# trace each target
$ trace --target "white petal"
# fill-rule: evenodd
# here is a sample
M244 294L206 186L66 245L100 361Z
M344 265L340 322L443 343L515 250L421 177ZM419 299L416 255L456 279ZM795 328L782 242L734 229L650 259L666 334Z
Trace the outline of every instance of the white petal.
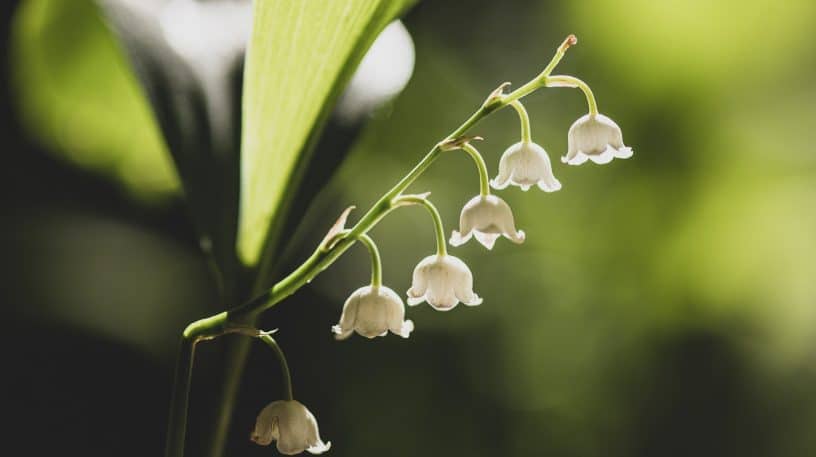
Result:
M579 161L578 156L583 152L593 163L604 164L611 162L615 158L629 158L632 154L631 149L624 146L621 130L615 122L603 114L596 115L586 115L576 120L570 128L568 135L568 149L571 153L563 161L573 165L578 165L586 161L586 159ZM573 154L574 150L579 152Z
M520 244L524 242L526 238L526 235L524 231L520 230L519 231L507 233L508 232L504 233L504 236L508 239L517 244Z
M586 162L590 158L581 151L575 153L574 157L568 160L564 157L562 157L562 161L571 165L580 165Z
M331 449L331 442L324 443L319 440L316 444L306 449L306 451L312 454L321 454Z
M459 302L459 301L453 293L449 293L442 296L430 296L426 297L428 304L436 310L439 311L448 311L454 308Z
M590 155L589 158L591 161L597 164L605 164L609 163L614 159L613 150L611 146L607 146L605 150L602 153L594 155Z
M552 179L543 179L538 182L538 186L542 191L547 192L554 192L560 190L562 187L561 183L556 178L552 177Z
M335 339L338 340L343 340L348 338L353 332L353 330L349 329L350 330L345 330L341 327L339 325L335 325L333 326L332 327L332 331L335 335Z
M615 152L614 154L616 158L625 159L629 158L633 156L633 152L631 148L627 147L623 146L625 147L618 148Z
M483 299L476 294L474 293L470 293L472 294L468 297L462 300L462 303L467 306L477 306L483 303Z
M479 231L475 231L474 235L478 242L480 243L489 250L492 250L498 237L502 235L495 233L484 233Z
M410 320L404 320L401 325L400 328L395 331L392 328L392 332L404 338L409 338L410 334L414 329L414 323Z
M331 444L324 444L320 438L316 420L309 410L300 403L294 400L280 400L271 403L261 411L256 422L256 426L251 439L259 444L268 445L273 441L277 441L276 447L281 454L290 455L295 455L307 450L317 453L326 451Z
M471 237L474 231L467 232L465 236L462 236L459 231L453 230L449 242L452 246L457 247L467 242Z
M425 302L425 296L424 294L420 296L411 296L412 291L410 289L408 292L409 297L407 299L407 304L410 306L415 306L421 304L424 300Z

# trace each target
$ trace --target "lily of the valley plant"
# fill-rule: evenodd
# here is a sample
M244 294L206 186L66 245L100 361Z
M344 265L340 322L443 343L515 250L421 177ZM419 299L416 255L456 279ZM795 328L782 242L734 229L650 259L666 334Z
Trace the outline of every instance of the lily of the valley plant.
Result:
M280 453L290 455L307 451L316 455L330 449L330 443L321 439L315 415L293 397L291 379L284 354L269 333L243 326L247 316L253 316L276 305L313 279L358 241L369 251L371 260L371 282L354 291L345 302L338 323L330 329L338 340L349 338L354 333L369 339L386 336L389 332L407 339L415 328L413 322L405 318L406 310L401 295L382 283L380 254L375 243L367 233L389 213L404 206L419 205L426 208L436 233L436 248L418 263L413 273L412 284L406 295L409 306L425 302L438 311L449 311L459 303L469 306L481 305L483 299L475 292L472 272L462 260L448 253L442 218L427 194L405 194L408 187L440 157L462 151L472 158L480 179L478 193L465 203L460 215L458 230L451 231L450 244L457 247L473 238L490 250L501 236L516 244L525 242L525 233L517 228L512 210L505 201L490 192L514 185L525 191L534 186L548 193L561 189L562 185L554 175L550 159L544 148L532 141L529 117L520 99L544 87L580 88L586 98L589 112L575 121L568 133L568 150L561 161L571 165L579 165L589 161L602 165L614 159L631 157L633 151L624 145L621 131L617 124L599 112L592 91L586 83L575 77L551 74L569 47L577 43L576 37L570 34L541 73L514 91L505 93L508 83L501 84L469 118L438 143L392 188L388 191L350 228L345 228L351 207L343 213L311 256L269 290L251 301L226 312L194 322L185 329L173 406L171 412L168 450L183 449L184 434L193 347L199 341L212 339L228 333L236 333L259 339L274 351L282 367L284 388L282 394L260 411L250 439L261 445L275 444ZM520 141L508 147L501 157L496 178L489 180L487 167L482 156L472 143L479 138L468 133L484 117L511 105L520 118Z

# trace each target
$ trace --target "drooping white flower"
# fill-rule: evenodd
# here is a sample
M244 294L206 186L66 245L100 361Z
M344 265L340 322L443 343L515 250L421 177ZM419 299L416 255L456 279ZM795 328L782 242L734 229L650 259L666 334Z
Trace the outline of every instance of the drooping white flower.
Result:
M366 286L360 288L350 295L344 305L339 323L331 328L337 340L346 339L355 331L359 334L368 338L373 338L377 336L385 336L388 330L407 339L414 328L412 320L404 320L405 310L401 297L390 288L383 286Z
M479 196L473 198L464 206L460 215L460 230L452 232L450 242L454 247L465 243L473 236L488 249L492 249L498 237L503 236L516 243L522 243L525 239L524 231L516 231L513 214L508 204L500 198L494 195Z
M435 310L446 311L456 306L460 301L466 305L473 306L481 304L482 300L473 290L473 280L472 273L464 262L457 257L445 254L436 254L425 258L414 268L412 286L407 292L409 305L417 305L426 300Z
M532 186L537 184L540 189L546 192L553 192L561 189L561 183L554 177L550 160L546 151L539 145L533 142L521 141L507 148L500 159L498 176L491 181L491 186L496 189L503 189L510 185L517 185L525 192Z
M320 454L330 449L331 443L322 441L319 435L318 425L314 416L304 405L295 400L279 400L271 403L264 408L257 417L256 424L251 436L251 440L260 445L268 445L277 440L277 449L281 454L294 455L307 451L313 454Z
M609 118L601 114L592 115L587 114L575 121L570 128L568 134L568 150L567 155L562 157L562 162L572 165L579 165L589 160L599 164L605 164L610 162L615 158L626 159L633 155L632 149L624 145L621 130L617 124Z

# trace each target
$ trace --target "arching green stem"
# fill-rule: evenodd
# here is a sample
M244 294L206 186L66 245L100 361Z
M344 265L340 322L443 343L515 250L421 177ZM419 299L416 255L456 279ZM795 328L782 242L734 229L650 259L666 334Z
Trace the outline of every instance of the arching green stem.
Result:
M267 333L262 333L257 337L272 349L279 361L283 375L284 389L284 400L293 400L293 391L290 370L285 355L275 340Z
M177 377L174 385L173 402L168 429L168 441L166 457L182 457L187 408L187 398L192 370L186 367L191 363L193 341L212 338L224 334L225 325L229 323L245 325L252 322L262 312L270 308L295 292L329 266L394 208L394 202L440 155L443 150L442 145L460 138L484 118L544 86L545 82L568 48L577 42L571 34L561 45L551 60L540 74L511 93L503 95L498 88L473 114L435 146L416 164L414 168L376 202L349 231L348 235L327 248L321 245L298 267L267 290L257 295L251 300L220 314L197 321L191 324L185 332L185 340L190 346L180 353L176 369ZM242 364L237 356L234 373L228 374L231 380L222 404L222 417L216 431L215 447L221 450L234 401ZM446 253L444 233L438 213L431 203L416 202L427 207L434 218L437 234L437 250L441 255ZM486 166L478 153L469 152L480 169L480 182L483 195L489 194ZM593 112L594 98L587 97L592 100L589 111ZM246 351L242 351L240 357L246 357Z
M437 209L433 203L424 196L412 195L405 195L397 198L394 202L395 206L402 205L411 205L418 204L424 206L431 216L434 224L437 249L437 255L447 255L445 234L442 219Z
M554 75L546 78L546 85L549 87L566 87L579 88L584 93L588 106L590 116L595 116L599 113L592 89L583 81L574 77L566 75Z
M370 254L371 262L371 286L378 287L382 285L382 270L381 257L377 247L372 238L365 234L361 234L357 237L365 246Z
M573 35L569 35L562 43L544 69L534 78L525 84L504 97L503 101L507 104L515 100L517 100L533 92L537 89L545 85L545 81L561 60L570 46L577 44L577 38Z
M478 170L480 183L480 196L486 196L490 195L489 184L489 179L486 165L483 158L476 148L468 143L462 144L462 149L472 158Z
M531 132L529 116L527 112L522 103L518 100L514 100L509 104L514 108L518 114L520 120L521 128L521 141L525 143L531 142Z

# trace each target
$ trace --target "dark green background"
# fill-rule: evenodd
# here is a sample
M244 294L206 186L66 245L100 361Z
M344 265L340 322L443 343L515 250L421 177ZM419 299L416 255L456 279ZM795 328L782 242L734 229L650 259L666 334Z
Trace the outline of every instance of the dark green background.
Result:
M296 396L314 412L333 455L428 455L601 457L734 456L805 457L816 454L816 204L816 82L816 5L811 1L669 1L623 0L557 2L427 1L414 8L404 20L416 43L416 72L404 93L365 125L349 157L311 205L285 253L292 267L306 256L344 206L368 207L431 146L460 122L503 80L519 85L537 73L567 33L580 37L557 71L581 77L593 87L602 111L618 122L635 157L605 165L562 166L568 126L586 109L578 91L547 89L526 98L534 139L548 150L564 189L555 193L503 191L528 239L521 247L500 240L492 253L472 243L450 251L471 265L483 306L440 313L424 305L407 311L418 327L411 337L334 342L328 328L337 321L344 298L369 278L366 254L356 248L311 284L264 316L263 327L281 329L277 337L290 359ZM139 201L100 174L76 170L23 131L7 72L12 64L4 54L1 138L5 161L0 168L2 283L0 301L4 306L5 414L12 427L5 445L19 455L158 455L162 450L176 336L186 322L218 310L217 300L181 201ZM386 220L371 233L382 247L385 282L399 292L408 289L412 267L433 249L432 227L420 209L405 209ZM271 353L255 350L243 384L228 456L275 454L247 440L257 411L280 395L279 373ZM476 172L463 153L441 159L412 189L430 192L451 231L463 203L478 191ZM212 411L221 343L202 344L194 381L189 454L200 456ZM493 176L502 150L518 138L517 118L509 111L495 115L475 130L487 140L479 144ZM14 1L2 4L3 38L6 43Z

